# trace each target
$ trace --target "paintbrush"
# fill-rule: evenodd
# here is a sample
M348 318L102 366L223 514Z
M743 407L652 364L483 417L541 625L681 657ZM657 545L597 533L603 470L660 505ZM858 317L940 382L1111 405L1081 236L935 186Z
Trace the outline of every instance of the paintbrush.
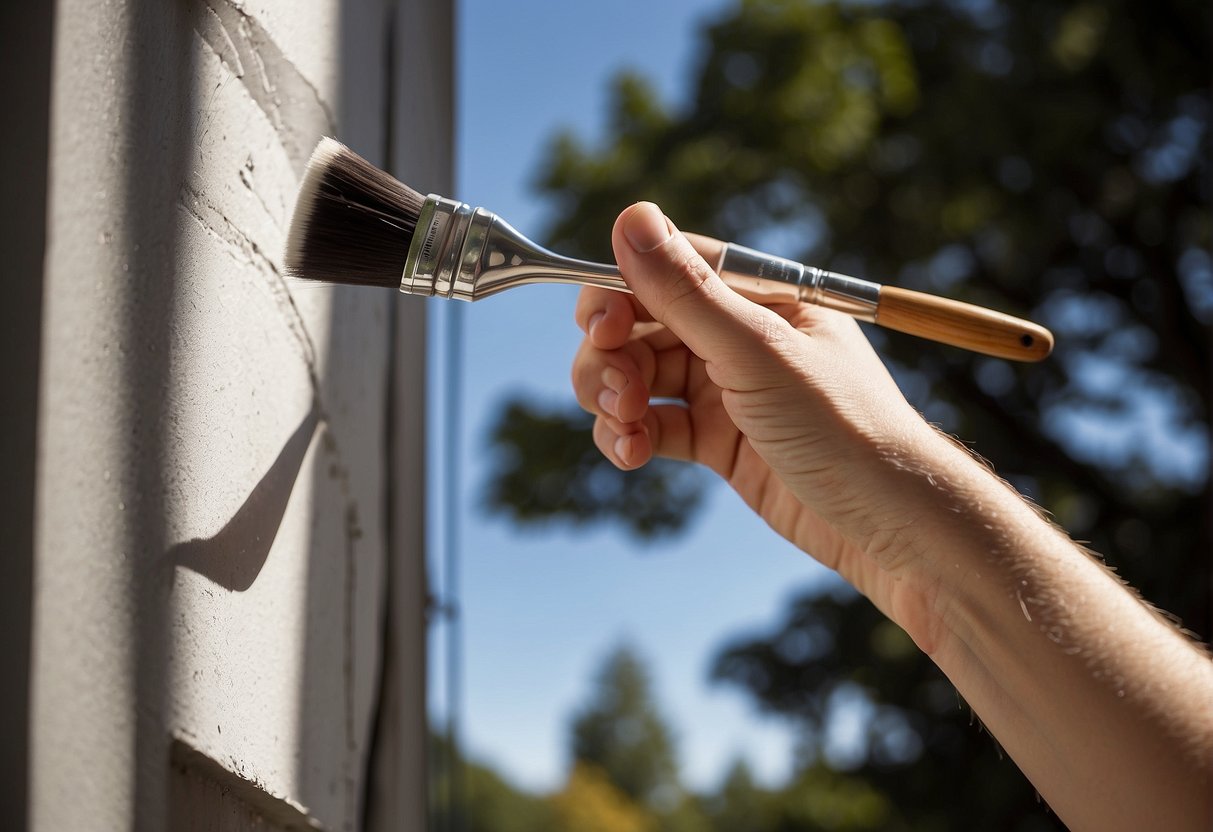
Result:
M291 276L329 282L397 288L408 294L475 301L516 286L539 283L572 283L628 292L616 266L563 257L532 242L492 212L437 195L423 196L331 138L320 141L308 164L288 235L286 270ZM762 304L805 302L821 305L881 326L988 355L1022 361L1039 361L1051 353L1052 333L1037 324L982 307L834 273L705 236L688 234L689 241L734 291Z

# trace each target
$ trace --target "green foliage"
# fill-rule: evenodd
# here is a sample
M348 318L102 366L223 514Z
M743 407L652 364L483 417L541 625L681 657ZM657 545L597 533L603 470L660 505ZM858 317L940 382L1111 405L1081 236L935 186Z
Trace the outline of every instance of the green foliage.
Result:
M551 808L547 802L518 789L510 784L488 767L476 764L469 764L464 772L466 793L465 815L467 822L463 828L468 832L535 832L546 829L555 829Z
M704 798L704 809L713 832L762 832L773 828L776 807L773 795L762 789L755 783L751 770L744 761L738 760L733 764L717 792Z
M446 736L431 732L429 740L430 786L430 828L437 830L459 829L463 832L558 832L550 803L542 797L528 793L514 786L489 766L466 758L461 751L457 751Z
M840 787L853 797L846 801L847 828L910 829L1021 829L1052 828L1052 819L1038 802L1034 790L988 737L979 736L973 715L941 672L914 647L908 636L852 591L840 588L835 591L796 599L783 622L761 637L736 641L721 652L712 671L715 679L737 685L751 695L765 711L788 719L801 732L800 754L804 768L797 782L787 787L790 793L815 789L835 793L835 786L826 787L832 772L844 776ZM862 732L839 749L835 729L845 712L865 714ZM819 803L806 797L803 808L785 807L784 816L802 816Z
M1149 4L1031 0L967 4L945 0L854 4L745 0L703 31L696 79L683 111L666 108L642 80L628 75L614 86L608 135L595 147L567 134L556 139L537 184L553 205L548 245L573 255L609 259L609 228L621 208L638 199L654 199L684 229L714 234L857 276L956 297L1040 320L1058 335L1055 355L1041 365L1017 366L873 329L869 334L912 401L943 428L972 442L1013 484L1052 512L1074 537L1087 540L1133 585L1207 639L1210 634L1210 324L1213 320L1213 261L1209 254L1210 5L1204 0L1163 0ZM1036 829L1056 824L1026 782L978 730L944 678L861 598L832 592L793 602L782 627L723 651L714 676L745 691L765 710L788 718L803 734L803 777L784 794L746 797L773 806L769 828ZM529 453L552 463L587 421L548 414L542 450L527 435L528 407L516 402L505 421L519 430L497 436L516 477L497 504L518 511ZM621 502L586 497L569 510L553 499L536 508L532 516L619 517ZM835 717L849 706L867 715L859 746L843 753L830 744ZM806 795L835 775L850 807L826 817ZM575 479L587 481L613 468L592 453L576 457ZM669 468L642 474L644 489L661 490L650 477L680 476Z
M565 784L553 794L541 795L519 790L485 764L465 759L458 769L458 824L451 824L451 807L442 799L450 793L449 770L435 771L432 787L436 800L432 826L437 829L458 828L471 832L802 832L909 828L902 813L894 810L894 800L863 778L834 771L820 762L805 767L785 787L771 790L757 785L745 762L734 763L716 792L694 796L680 785L671 749L670 729L655 711L646 669L636 654L622 648L607 656L598 674L593 692L571 726L570 739L574 752ZM432 736L433 759L450 757L453 750L442 736Z
M619 647L606 658L598 675L592 698L574 719L571 731L572 758L577 762L594 766L603 772L613 785L633 800L643 805L667 809L674 805L679 794L672 738L653 700L647 671L638 656L627 647Z
M654 704L647 671L638 655L622 646L604 658L591 695L570 726L571 764L564 785L553 794L537 795L516 788L489 767L458 755L444 736L431 735L431 825L437 829L459 829L472 832L712 832L700 800L682 790L678 777L670 731ZM456 788L452 790L450 761L463 759L454 768Z
M707 816L702 807L702 801L689 793L684 793L680 801L671 809L661 812L655 813L656 829L660 832L711 832L712 828Z
M1208 470L1208 451L1210 322L1213 318L1208 199L1209 43L1209 7L1198 0L1167 0L1142 17L1132 4L994 3L980 14L953 3L838 5L789 2L746 2L705 31L699 73L686 111L668 112L641 81L629 75L616 85L609 136L591 149L567 134L556 141L538 183L554 207L548 244L573 254L609 259L609 227L621 207L640 198L656 199L682 227L760 245L844 272L958 297L1039 319L1059 335L1055 356L1043 365L1016 366L873 329L871 334L912 400L946 429L971 441L1016 485L1051 510L1073 535L1089 540L1147 593L1207 635Z
M484 499L489 510L504 513L520 525L543 524L557 519L578 524L609 519L621 523L639 538L647 539L680 531L693 518L701 500L703 480L694 469L661 460L636 472L625 473L609 465L601 465L602 457L590 438L593 418L576 407L542 408L517 401L508 403L493 430L492 442L497 452L493 476Z
M777 806L777 819L772 828L807 832L811 830L842 830L858 832L862 830L892 830L902 826L894 820L895 815L892 803L864 779L840 774L825 766L818 765L803 771L783 792Z

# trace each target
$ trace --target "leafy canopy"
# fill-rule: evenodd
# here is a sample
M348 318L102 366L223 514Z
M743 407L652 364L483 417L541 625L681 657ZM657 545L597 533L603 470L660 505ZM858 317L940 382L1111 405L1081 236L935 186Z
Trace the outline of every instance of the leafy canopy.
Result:
M703 30L695 80L681 108L664 105L641 78L625 74L612 85L608 134L592 145L566 133L555 139L536 183L553 207L548 245L576 256L609 259L609 228L621 208L638 199L656 200L679 225L868 279L944 294L1039 320L1058 335L1055 355L1041 365L1019 366L872 329L868 333L910 399L932 420L973 444L1015 485L1101 554L1133 585L1206 639L1210 633L1210 323L1213 319L1213 261L1209 253L1210 6L1207 1L927 0L852 4L743 0ZM1054 825L1029 785L979 732L944 678L863 600L843 591L800 597L771 632L732 641L715 662L714 678L742 688L762 710L785 717L801 731L803 787L843 776L870 815L847 815L849 823L879 817L878 828L1033 829ZM583 415L535 410L520 402L508 410L496 439L510 484L494 505L521 520L620 520L641 536L677 529L697 496L678 467L655 467L625 475L596 502L592 490L570 510L565 491L539 485L561 453L576 461L576 480L588 482L610 467L594 454ZM632 516L625 507L631 491L682 495L668 522L655 523L652 505ZM829 828L807 807L802 813L776 812L771 829ZM846 745L831 740L841 714L864 714L862 736Z

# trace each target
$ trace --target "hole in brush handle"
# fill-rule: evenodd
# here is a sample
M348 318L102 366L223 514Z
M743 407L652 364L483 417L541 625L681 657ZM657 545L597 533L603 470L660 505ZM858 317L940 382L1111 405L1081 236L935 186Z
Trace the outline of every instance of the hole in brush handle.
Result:
M1011 360L1030 362L1040 361L1049 355L1053 346L1053 337L1049 330L1035 323L971 304L895 287L885 286L881 288L876 314L876 323L887 328L980 353Z

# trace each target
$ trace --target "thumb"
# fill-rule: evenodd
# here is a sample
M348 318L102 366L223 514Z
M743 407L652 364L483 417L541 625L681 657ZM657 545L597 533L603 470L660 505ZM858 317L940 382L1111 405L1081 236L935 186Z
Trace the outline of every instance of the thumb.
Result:
M713 375L719 384L735 389L765 386L778 369L770 358L795 330L779 315L736 294L714 271L654 203L642 202L630 206L617 219L611 236L615 257L626 284L651 315L678 336L696 355L717 370Z

